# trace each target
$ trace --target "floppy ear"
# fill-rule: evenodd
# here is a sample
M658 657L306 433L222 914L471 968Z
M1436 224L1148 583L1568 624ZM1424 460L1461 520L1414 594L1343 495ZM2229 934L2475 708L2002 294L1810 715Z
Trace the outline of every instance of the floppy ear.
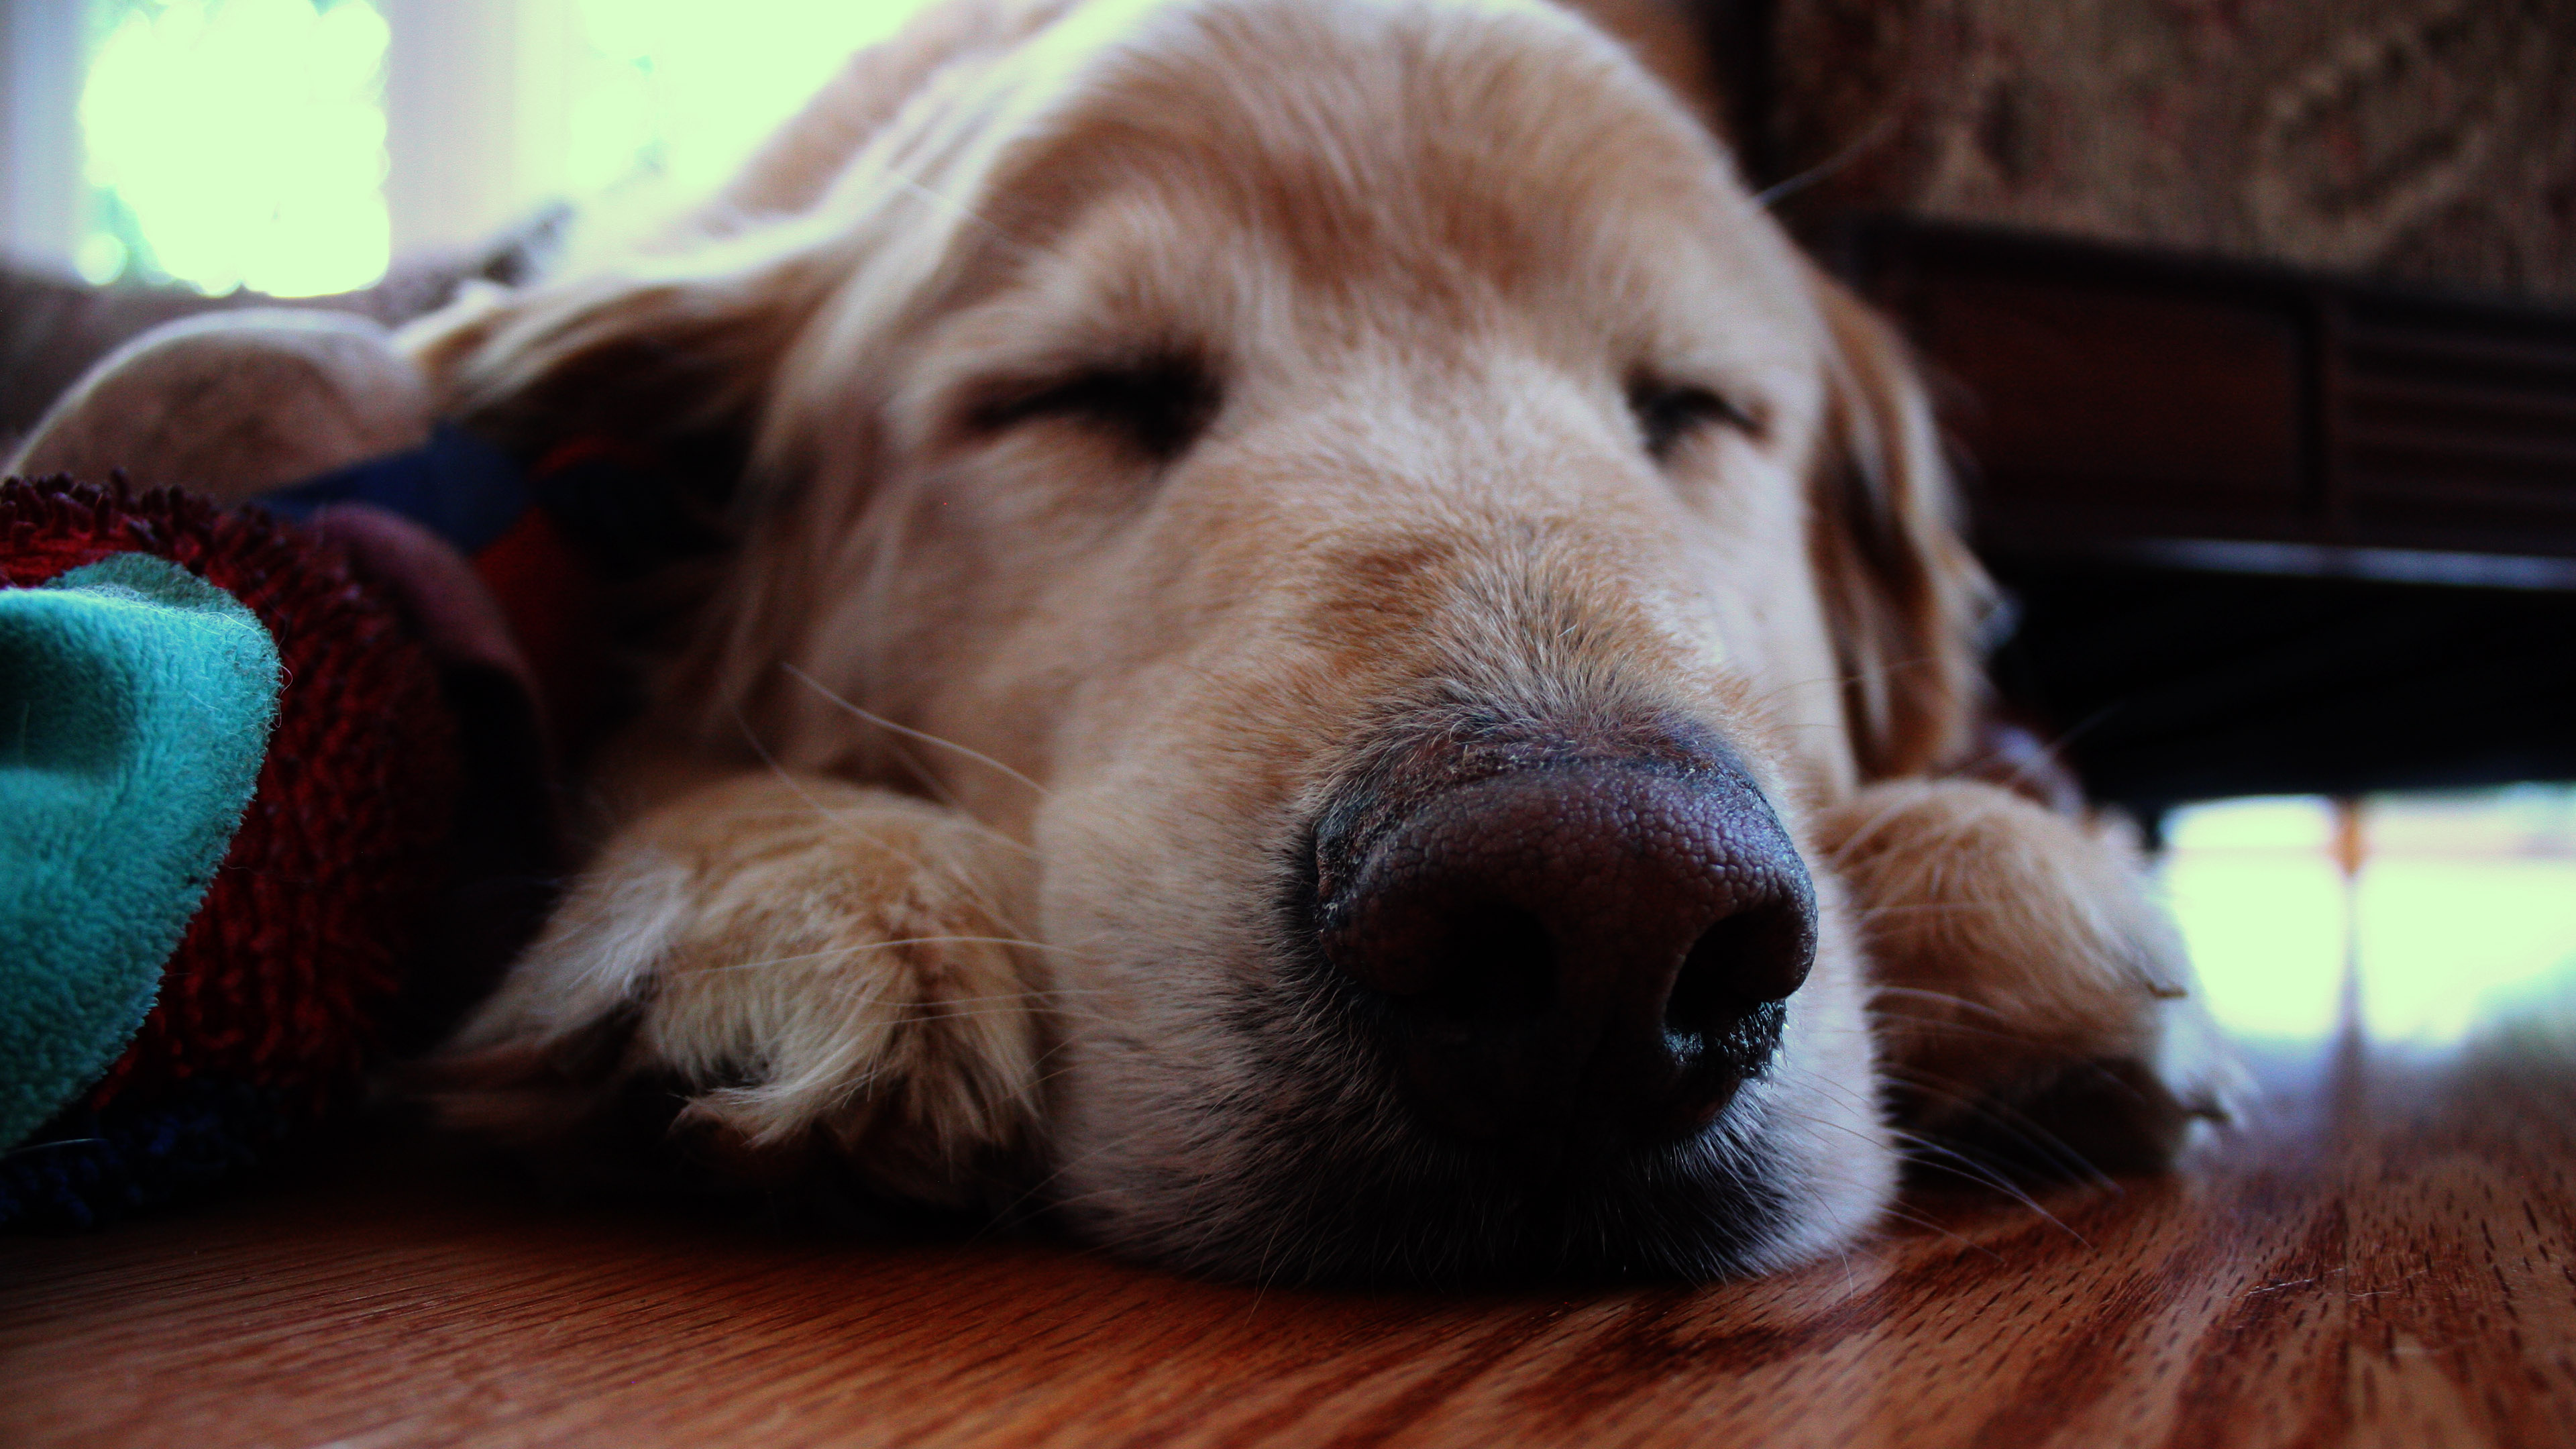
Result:
M436 414L454 419L523 457L533 458L572 438L599 438L662 456L676 467L740 474L764 394L816 293L793 263L708 265L693 262L643 275L605 275L514 294L495 293L460 303L406 330L399 340L430 381Z
M1969 741L1982 693L1978 640L1992 601L1992 585L1957 533L1952 492L1927 397L1905 346L1885 322L1838 284L1818 273L1814 283L1830 332L1828 421L1810 481L1812 516L1810 545L1835 643L1857 763L1863 781L1927 773L1958 758Z
M403 339L430 383L437 410L534 466L548 457L603 454L627 460L623 484L641 491L631 519L656 533L676 526L694 540L686 552L612 584L607 606L619 631L631 631L653 696L695 702L678 715L703 742L729 736L770 673L820 560L815 551L846 530L828 525L799 529L784 519L803 471L764 448L793 355L846 267L814 247L751 252L781 238L723 241L682 259L469 303L431 320Z

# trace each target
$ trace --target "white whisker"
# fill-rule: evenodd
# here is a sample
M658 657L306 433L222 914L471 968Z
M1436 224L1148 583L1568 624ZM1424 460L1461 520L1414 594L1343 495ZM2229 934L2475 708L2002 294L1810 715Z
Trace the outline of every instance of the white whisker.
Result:
M900 724L859 706L836 693L793 664L781 664L783 670L821 695L829 702L862 721L893 733L950 751L982 764L1028 788L1043 799L1051 794L1045 787L1004 763L964 745Z

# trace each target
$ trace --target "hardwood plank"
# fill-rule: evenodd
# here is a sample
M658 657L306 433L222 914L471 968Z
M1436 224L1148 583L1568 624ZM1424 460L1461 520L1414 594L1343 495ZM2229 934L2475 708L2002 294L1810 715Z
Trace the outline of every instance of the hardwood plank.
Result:
M2564 1444L2576 1435L2576 1061L2565 1042L2533 1032L2437 1058L2353 1044L2271 1063L2272 1093L2258 1119L2174 1177L2056 1191L2036 1210L1988 1196L1921 1191L1882 1242L1806 1272L1744 1284L1454 1296L1266 1291L1185 1281L1036 1241L896 1245L781 1239L651 1212L540 1204L481 1159L432 1141L388 1144L206 1210L81 1237L0 1240L0 1442L13 1446L533 1444L995 1445L2022 1444Z

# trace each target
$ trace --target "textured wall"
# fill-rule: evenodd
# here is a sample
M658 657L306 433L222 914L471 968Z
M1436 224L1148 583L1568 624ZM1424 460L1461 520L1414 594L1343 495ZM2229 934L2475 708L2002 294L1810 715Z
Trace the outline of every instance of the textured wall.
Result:
M2257 257L2576 302L2576 0L1777 0L1773 140L1778 168L1787 173L1846 159L1796 203L1795 217L1871 208Z

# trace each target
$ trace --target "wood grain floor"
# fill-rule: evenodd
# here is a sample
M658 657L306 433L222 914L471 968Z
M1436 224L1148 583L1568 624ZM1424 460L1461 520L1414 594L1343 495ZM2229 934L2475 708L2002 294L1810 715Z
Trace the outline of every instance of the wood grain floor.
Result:
M2430 1059L2346 1046L2275 1066L2261 1120L2177 1177L2054 1193L2042 1213L1991 1198L1923 1194L1880 1244L1796 1276L1709 1288L1456 1297L1258 1292L1177 1280L1040 1243L885 1246L791 1242L643 1213L541 1205L478 1160L416 1145L339 1163L212 1209L81 1238L0 1239L0 1444L104 1446L508 1444L1445 1445L1581 1444L2222 1445L2576 1443L2576 1052L2535 1035Z

